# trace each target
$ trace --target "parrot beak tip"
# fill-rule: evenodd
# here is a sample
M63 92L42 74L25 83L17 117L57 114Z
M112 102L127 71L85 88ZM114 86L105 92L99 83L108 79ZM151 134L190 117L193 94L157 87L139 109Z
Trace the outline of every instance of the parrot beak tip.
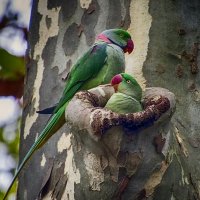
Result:
M134 48L134 44L132 40L130 38L127 42L127 44L124 51L125 53L128 52L128 54L132 53L132 52Z
M113 86L115 93L118 91L118 84L117 84Z

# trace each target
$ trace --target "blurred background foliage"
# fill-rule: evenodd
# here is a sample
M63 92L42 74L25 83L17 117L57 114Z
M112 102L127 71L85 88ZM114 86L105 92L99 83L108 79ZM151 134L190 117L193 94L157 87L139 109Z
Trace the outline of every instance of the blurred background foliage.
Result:
M2 199L3 195L7 188L15 172L18 161L19 138L20 124L21 115L23 104L23 90L25 71L25 53L27 44L29 20L30 16L31 0L1 0L0 9L0 199ZM9 199L15 199L16 187L16 183L12 190L13 193L9 196Z

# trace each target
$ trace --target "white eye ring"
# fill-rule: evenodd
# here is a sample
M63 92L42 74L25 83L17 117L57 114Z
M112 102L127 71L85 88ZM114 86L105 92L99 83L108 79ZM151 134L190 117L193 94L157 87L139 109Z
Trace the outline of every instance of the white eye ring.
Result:
M128 80L125 82L129 83L132 81Z

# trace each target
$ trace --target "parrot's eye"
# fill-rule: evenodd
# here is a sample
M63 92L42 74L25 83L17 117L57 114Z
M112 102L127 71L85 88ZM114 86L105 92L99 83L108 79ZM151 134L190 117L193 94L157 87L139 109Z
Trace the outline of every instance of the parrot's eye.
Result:
M128 80L125 82L129 83L132 81Z

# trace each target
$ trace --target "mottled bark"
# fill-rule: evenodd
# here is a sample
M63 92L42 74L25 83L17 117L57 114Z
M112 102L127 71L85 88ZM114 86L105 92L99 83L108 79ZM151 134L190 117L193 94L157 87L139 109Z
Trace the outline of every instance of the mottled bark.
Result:
M147 191L147 195L151 195L157 185L159 185L162 176L169 165L167 156L167 152L171 150L170 145L171 137L170 128L171 126L169 122L175 110L175 96L167 90L160 88L148 88L144 93L144 97L143 101L144 111L130 114L118 114L102 108L113 93L111 86L102 86L93 89L88 92L81 92L77 93L68 106L66 110L66 120L71 127L73 150L75 154L74 159L75 166L79 169L80 177L79 189L84 197L84 199L116 199L131 199L141 193L141 186L145 185ZM144 177L144 171L140 168L145 168L146 174ZM156 183L149 184L150 179ZM157 177L150 177L156 173ZM135 188L130 190L127 188Z
M38 116L35 111L55 104L60 97L64 86L64 81L70 68L81 55L94 41L96 34L108 28L121 27L127 29L131 34L135 43L135 49L133 54L126 56L127 72L134 75L143 88L150 87L162 87L168 89L176 95L176 111L170 122L167 114L162 115L163 124L158 122L147 128L139 129L135 135L124 134L124 129L117 127L113 127L99 137L93 136L91 130L79 131L77 127L69 127L68 123L50 139L48 143L35 154L19 178L18 200L25 199L29 200L46 197L42 199L101 199L120 198L125 200L132 199L166 200L171 199L181 200L200 199L200 170L199 165L200 155L199 151L200 145L199 129L200 95L199 55L200 15L200 0L188 0L157 1L149 0L120 0L116 1L110 0L68 0L64 1L54 0L34 0L33 5L30 29L27 70L24 99L25 105L23 114L20 150L20 159L22 159L47 121L48 116ZM104 143L104 149L99 143ZM109 151L107 147L113 147ZM151 90L151 94L155 93Z

